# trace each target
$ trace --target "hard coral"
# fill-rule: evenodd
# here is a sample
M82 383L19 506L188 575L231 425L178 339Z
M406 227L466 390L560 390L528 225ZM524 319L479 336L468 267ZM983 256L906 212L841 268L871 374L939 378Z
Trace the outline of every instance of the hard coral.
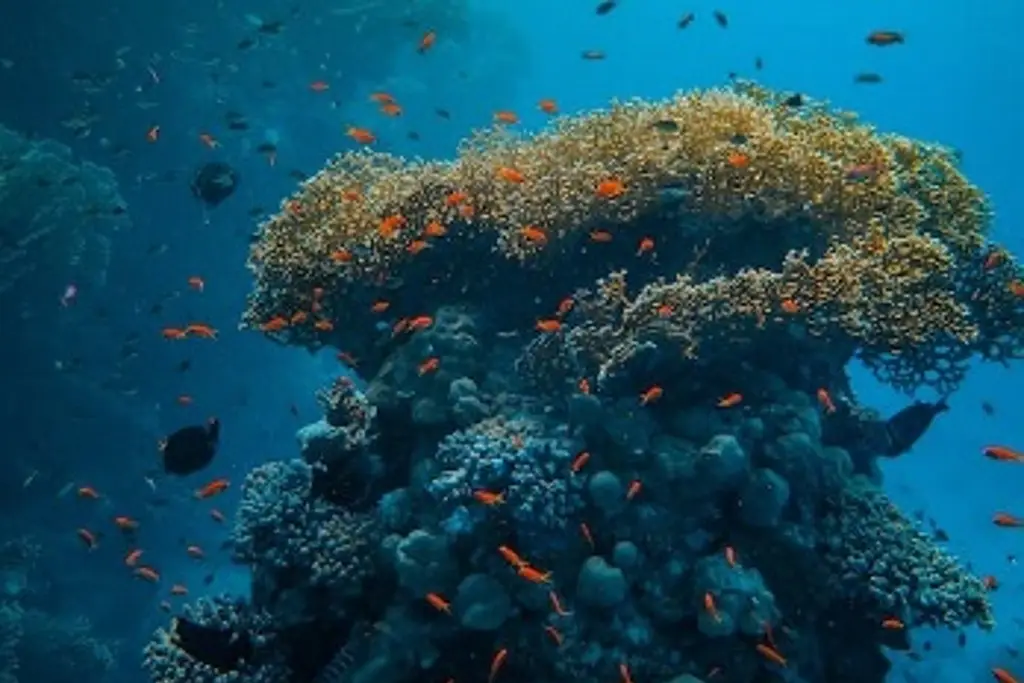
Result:
M833 569L837 590L854 592L849 598L867 603L880 619L893 615L911 624L941 625L955 627L973 622L988 630L995 626L985 586L981 580L965 572L954 559L939 548L909 520L878 490L866 482L856 478L840 496L838 510L825 520L826 561Z

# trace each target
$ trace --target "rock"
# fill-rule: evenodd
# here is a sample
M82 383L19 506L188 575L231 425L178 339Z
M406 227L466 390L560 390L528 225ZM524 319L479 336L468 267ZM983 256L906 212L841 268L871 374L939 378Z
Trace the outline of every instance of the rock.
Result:
M606 608L615 606L626 598L628 587L627 582L621 570L608 564L602 557L592 556L586 560L581 569L578 577L577 592L577 598L583 602L592 606Z
M774 527L779 521L790 496L790 488L788 482L770 469L755 469L741 490L739 500L739 516L741 521L748 526L760 528Z
M493 631L501 627L507 619L511 610L511 601L503 586L493 577L483 574L471 574L463 579L459 586L452 606L462 626L467 629L477 631Z
M625 487L617 475L606 469L593 474L588 483L588 492L594 505L608 515L614 514L622 510L625 505Z

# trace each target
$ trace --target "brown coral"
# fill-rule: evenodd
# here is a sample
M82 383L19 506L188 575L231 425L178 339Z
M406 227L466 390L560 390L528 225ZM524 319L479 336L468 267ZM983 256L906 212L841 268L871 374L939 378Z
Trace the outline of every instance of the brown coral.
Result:
M1001 345L1019 346L1021 326L1003 327L991 336L987 318L1006 319L1006 310L1020 305L1012 298L998 307L979 308L962 285L962 270L979 266L989 214L983 195L960 174L949 151L877 132L817 103L796 111L772 93L748 84L734 91L714 90L681 94L665 102L619 102L609 110L561 120L540 135L519 137L502 128L480 132L464 143L454 163L426 163L366 152L337 157L263 226L249 262L258 282L245 319L251 325L310 306L316 287L329 292L316 308L346 329L367 329L371 298L400 290L407 309L390 313L410 316L457 299L487 302L506 290L535 296L537 303L502 310L514 326L525 327L546 310L554 287L564 294L617 267L635 269L638 241L649 236L658 247L641 265L640 293L611 320L591 318L569 334L607 370L643 337L661 334L692 354L708 341L734 334L738 320L757 329L785 314L817 336L860 350L877 371L905 389L924 383L947 387L958 382L964 360L999 335ZM306 344L337 340L310 326L279 331L286 340ZM700 245L706 246L701 265L671 284L659 279L680 273ZM615 244L596 244L586 237L596 228L609 231ZM1015 267L996 282L1005 290ZM624 192L606 191L602 184L623 186ZM928 374L944 358L939 376Z

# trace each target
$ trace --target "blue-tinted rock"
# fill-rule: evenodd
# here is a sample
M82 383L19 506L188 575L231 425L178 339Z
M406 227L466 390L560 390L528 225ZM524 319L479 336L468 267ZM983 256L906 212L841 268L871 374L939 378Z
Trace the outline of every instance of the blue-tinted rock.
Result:
M458 588L453 604L453 609L463 627L474 631L492 631L502 626L510 614L511 608L511 601L503 586L493 577L483 574L471 574L463 579Z
M612 607L622 602L626 598L628 587L627 582L621 570L608 564L602 557L592 556L586 560L579 573L577 588L577 598L588 605L607 608Z
M606 514L615 514L623 508L626 502L625 498L626 492L623 483L615 473L607 470L603 470L593 474L588 483L588 492L592 503Z
M741 490L739 501L739 516L741 521L748 526L766 528L775 526L779 521L790 496L790 487L784 479L770 469L757 469L752 472L748 480Z

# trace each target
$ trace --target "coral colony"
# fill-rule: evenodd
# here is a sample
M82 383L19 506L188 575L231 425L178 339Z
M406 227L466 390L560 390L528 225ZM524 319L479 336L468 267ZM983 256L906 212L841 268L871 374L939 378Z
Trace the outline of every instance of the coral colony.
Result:
M994 626L985 586L919 530L881 492L877 458L906 453L946 404L919 402L888 421L857 402L844 369L855 357L895 389L948 394L958 386L972 357L1004 361L1020 351L1024 321L1019 265L986 240L989 216L985 198L958 171L950 151L876 131L818 102L792 108L784 96L743 83L734 90L685 93L664 102L633 102L563 120L536 136L519 136L500 125L467 141L453 163L423 163L370 152L342 155L306 182L261 229L249 262L256 281L244 322L283 344L334 349L354 370L320 393L325 419L300 431L301 457L263 464L248 474L233 533L237 559L253 568L251 596L199 600L154 637L144 661L155 683L571 681L658 683L672 681L880 683L890 666L884 648L910 650L909 628Z

